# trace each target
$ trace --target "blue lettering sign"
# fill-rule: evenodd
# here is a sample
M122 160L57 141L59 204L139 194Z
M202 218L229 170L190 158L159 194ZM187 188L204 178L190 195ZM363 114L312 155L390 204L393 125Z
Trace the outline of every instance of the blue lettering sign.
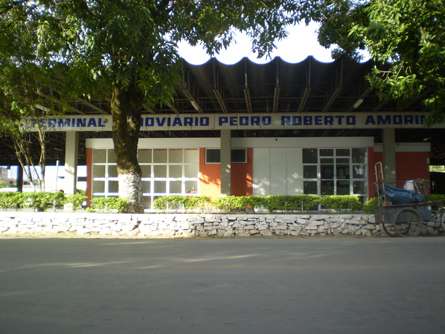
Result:
M399 125L403 124L402 120L402 116L400 115L396 115L394 116L393 117L393 124L395 125Z
M221 126L224 124L227 124L228 122L228 117L224 117L226 116L222 117L219 117L219 121L218 125Z
M200 120L200 126L209 126L210 122L210 118L208 117L201 117Z
M97 119L91 118L90 118L88 122L88 125L86 126L91 127L97 127L96 120Z
M381 116L383 115L378 115L377 118L377 124L391 124L391 115Z
M292 125L302 125L302 117L300 116L293 116L292 119Z
M166 119L165 117L161 117L163 118L156 117L156 122L159 127L160 127L164 126Z
M373 116L372 115L368 115L370 116L367 116L365 123L365 125L371 124L375 125L376 123L376 122Z
M193 126L193 117L184 117L184 126Z
M342 121L345 116L335 116L335 117L338 121L338 125L342 125Z
M346 119L346 124L349 125L355 125L356 123L356 117L354 116L347 116Z
M68 119L58 119L58 127L70 127L70 123L71 124L69 117Z
M263 126L267 126L272 124L272 117L270 116L263 116L262 119L262 124Z
M258 116L252 116L251 119L251 125L258 125L259 127L260 123L260 117Z
M173 122L172 126L182 126L182 121L180 117L175 117L173 121Z
M413 115L404 115L404 124L413 124L414 120L414 119Z
M281 125L290 125L290 118L291 120L290 116L281 116Z
M86 118L77 118L76 127L86 127Z

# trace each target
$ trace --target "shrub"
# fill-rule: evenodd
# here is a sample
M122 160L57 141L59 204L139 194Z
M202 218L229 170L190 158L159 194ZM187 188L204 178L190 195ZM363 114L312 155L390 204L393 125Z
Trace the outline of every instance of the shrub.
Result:
M320 205L324 206L328 210L334 210L340 212L344 211L349 210L353 212L362 207L362 204L357 196L351 196L345 195L343 196L324 196L320 197Z
M72 204L72 207L74 211L78 209L82 206L82 204L87 198L87 197L84 193L80 193L80 192L66 197L63 203L66 204Z
M247 208L251 208L252 206L251 197L249 196L227 196L223 197L220 197L214 200L213 203L215 207L223 211L224 212L234 212L246 209Z
M209 209L212 205L212 202L210 197L206 196L191 196L186 200L185 205L185 209L188 210L194 210L199 209L202 211L209 211Z
M0 208L4 209L11 208L16 208L21 207L21 205L23 201L22 193L18 192L3 192L5 193L0 193Z
M56 207L62 203L64 196L62 192L53 193L45 192L31 192L29 193L21 193L22 199L20 206L24 208L33 208L38 210L36 211L47 211L48 208L55 205Z
M90 201L91 205L92 206L86 210L89 212L107 212L116 211L120 213L124 212L127 208L127 201L128 200L115 197L107 197L109 198L101 197L95 197Z
M369 199L364 205L363 207L364 213L369 214L374 214L376 206L377 206L378 200L377 202L378 198L376 197Z

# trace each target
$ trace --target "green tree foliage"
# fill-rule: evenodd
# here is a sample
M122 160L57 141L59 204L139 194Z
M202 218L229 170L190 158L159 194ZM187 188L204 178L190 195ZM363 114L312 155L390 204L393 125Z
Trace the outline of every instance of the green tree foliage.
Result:
M379 94L381 99L393 99L402 103L415 98L421 98L423 103L430 112L428 119L429 124L444 122L445 112L445 0L368 0L364 1L340 0L324 0L317 5L318 11L316 19L322 23L319 38L321 44L327 47L336 44L340 47L334 51L334 55L347 54L355 58L360 58L358 51L362 49L367 49L372 57L378 64L369 76L369 80L372 86Z
M38 34L39 14L36 3L28 3L24 1L8 1L0 0L0 135L11 138L18 160L28 178L36 189L44 190L44 177L46 157L45 128L40 125L39 119L51 114L63 112L62 108L54 104L61 89L61 74L64 67L56 63L52 63L45 57L39 56L36 47L39 43ZM32 117L38 121L30 126L26 126L22 121L24 117ZM37 164L41 171L37 172ZM28 132L32 128L34 132Z
M285 26L307 18L312 1L244 0L135 0L119 1L101 0L91 1L69 0L12 1L0 0L1 21L9 21L2 26L7 31L21 25L29 28L37 39L32 45L32 53L43 60L36 63L50 69L62 64L69 69L64 77L71 90L83 94L99 95L110 100L113 119L113 135L119 179L119 197L128 199L128 212L143 212L141 181L141 170L137 158L137 148L142 111L157 103L167 104L172 101L180 67L177 43L183 39L194 45L201 43L209 54L215 54L233 42L235 29L246 32L252 39L252 48L260 56L267 54L274 48L273 42L286 36ZM17 14L17 20L9 19ZM22 52L17 50L16 59Z

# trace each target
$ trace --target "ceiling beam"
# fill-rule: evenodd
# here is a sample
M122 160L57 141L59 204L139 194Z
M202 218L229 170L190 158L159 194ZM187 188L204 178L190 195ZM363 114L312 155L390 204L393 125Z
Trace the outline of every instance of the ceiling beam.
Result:
M183 92L189 100L192 105L196 110L199 113L204 113L204 112L197 101L197 100L188 89L183 89Z
M66 108L72 112L79 114L85 114L85 113L69 105L68 103L60 101L57 99L53 97L49 96L45 94L40 91L37 91L37 94L41 96L50 101L60 105ZM41 107L48 108L44 106L43 106Z
M167 105L175 114L179 114L179 110L177 109L176 108L173 104L169 103L167 103Z
M330 98L324 107L322 111L323 112L327 112L329 110L333 103L336 99L342 90L342 87L337 87L334 91Z
M362 104L364 100L369 94L372 90L371 87L368 87L360 96L355 103L352 106L351 105L347 111L348 112L350 112L357 108Z
M378 111L385 105L389 102L390 102L389 98L388 100L385 100L378 104L372 111L372 112L376 112Z
M278 110L279 101L280 97L280 88L276 87L274 90L273 108L273 113L276 113Z
M279 63L279 58L275 58L276 66L276 86L274 90L273 107L272 111L275 113L278 111L279 102L280 98L280 89L279 76L280 72Z
M101 109L89 102L80 98L75 99L75 101L77 101L89 107L94 110L106 115L109 115L109 113Z
M223 112L224 113L228 113L228 110L226 106L223 98L219 90L218 89L214 89L213 91L218 102Z
M298 112L303 112L304 108L311 91L311 89L310 87L306 87L301 100L298 110Z

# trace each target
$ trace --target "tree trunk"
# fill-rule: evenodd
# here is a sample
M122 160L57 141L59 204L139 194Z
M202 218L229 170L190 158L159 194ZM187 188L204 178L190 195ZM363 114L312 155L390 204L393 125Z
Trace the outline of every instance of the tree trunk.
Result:
M136 213L144 213L142 186L141 179L142 172L137 158L139 134L141 118L141 111L142 97L137 88L132 85L124 89L117 84L113 89L111 103L111 108L113 119L112 125L114 146L117 166L119 185L119 197L128 200L127 212Z

